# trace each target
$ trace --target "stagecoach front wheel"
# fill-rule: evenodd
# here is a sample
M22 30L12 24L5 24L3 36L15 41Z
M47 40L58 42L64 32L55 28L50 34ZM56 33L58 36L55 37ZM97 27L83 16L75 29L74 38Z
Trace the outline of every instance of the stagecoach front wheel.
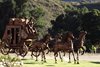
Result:
M24 44L22 48L15 49L15 53L18 55L22 56L22 57L26 56L26 55L28 52L28 47Z
M23 49L21 49L21 53L19 54L23 57L26 56L27 52L28 54L28 49L27 45L24 44L23 47Z
M15 49L15 53L18 55L20 55L20 51L19 48L17 49Z

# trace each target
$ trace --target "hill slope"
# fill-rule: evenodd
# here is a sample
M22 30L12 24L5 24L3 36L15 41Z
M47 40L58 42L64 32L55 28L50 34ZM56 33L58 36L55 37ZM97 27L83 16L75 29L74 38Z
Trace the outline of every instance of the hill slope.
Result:
M79 8L87 7L89 9L96 9L100 10L100 3L93 3L89 4L84 4L76 6Z
M62 1L71 2L100 2L100 0L64 0Z
M35 7L41 7L45 12L45 17L48 21L49 20L55 17L60 14L64 11L64 7L65 3L59 0L33 0L33 3Z

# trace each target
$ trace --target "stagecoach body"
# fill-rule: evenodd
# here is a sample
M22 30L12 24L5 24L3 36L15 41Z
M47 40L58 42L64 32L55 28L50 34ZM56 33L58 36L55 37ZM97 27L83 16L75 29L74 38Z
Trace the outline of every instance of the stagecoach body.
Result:
M13 51L16 52L16 53L22 55L20 54L24 55L22 54L26 55L27 51L26 50L28 49L25 43L25 41L28 36L25 31L25 29L24 31L25 27L26 21L24 21L21 19L12 19L14 18L10 19L10 20L5 29L4 34L2 38L2 40L4 43L3 44L3 48L2 46L1 52L2 54L6 54L10 53L11 50L15 50Z

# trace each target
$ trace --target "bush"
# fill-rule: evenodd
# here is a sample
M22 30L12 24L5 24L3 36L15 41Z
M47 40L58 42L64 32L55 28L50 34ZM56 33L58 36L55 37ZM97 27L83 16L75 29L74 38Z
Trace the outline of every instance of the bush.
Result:
M12 57L8 55L5 56L5 55L1 56L0 57L0 61L2 66L5 67L18 67L22 66L21 60L19 58L13 57Z

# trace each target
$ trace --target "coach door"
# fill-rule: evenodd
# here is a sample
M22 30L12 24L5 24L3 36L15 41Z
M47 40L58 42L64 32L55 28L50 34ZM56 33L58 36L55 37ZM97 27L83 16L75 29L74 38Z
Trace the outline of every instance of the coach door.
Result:
M19 26L9 26L7 27L8 31L7 29L7 35L10 40L10 46L18 46L18 44L20 41L20 35L21 27Z

